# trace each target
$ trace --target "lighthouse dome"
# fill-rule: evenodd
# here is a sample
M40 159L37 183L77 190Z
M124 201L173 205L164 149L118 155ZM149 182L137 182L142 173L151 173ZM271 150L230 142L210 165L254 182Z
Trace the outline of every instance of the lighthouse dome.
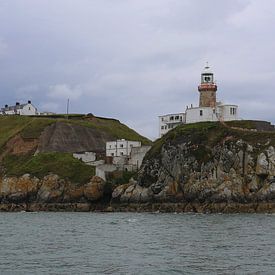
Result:
M208 66L208 62L207 62L202 72L202 74L213 74L213 73L209 65Z

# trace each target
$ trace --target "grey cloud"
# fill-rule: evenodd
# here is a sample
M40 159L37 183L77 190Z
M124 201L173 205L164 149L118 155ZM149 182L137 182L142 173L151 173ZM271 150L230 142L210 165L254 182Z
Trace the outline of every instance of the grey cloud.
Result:
M187 104L198 104L197 86L200 79L200 72L206 60L213 66L219 88L218 97L224 101L239 104L242 117L267 119L274 122L275 110L270 102L274 101L275 83L274 54L275 42L273 26L275 25L275 4L273 0L212 0L208 1L192 0L68 0L51 1L21 0L2 0L0 6L0 104L12 103L25 97L31 98L41 110L66 112L66 98L71 97L71 112L91 112L97 115L115 117L128 124L143 134L152 138L157 136L157 116L164 113L184 111Z

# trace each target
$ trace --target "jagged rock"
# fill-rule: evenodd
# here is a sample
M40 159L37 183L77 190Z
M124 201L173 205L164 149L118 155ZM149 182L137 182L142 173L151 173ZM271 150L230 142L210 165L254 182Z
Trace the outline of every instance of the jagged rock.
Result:
M104 193L105 182L100 178L96 176L94 176L88 184L84 186L84 193L85 199L86 197L88 201L96 201L102 198Z
M27 174L19 178L14 177L12 178L4 178L0 179L0 196L2 201L15 202L13 203L24 202L34 199L35 199L38 188L38 184L39 180L36 178L32 178Z
M61 179L56 175L51 174L43 178L42 182L41 180L41 185L38 191L37 196L37 201L42 202L61 202L63 199L63 195L62 197L65 187L65 180Z
M208 210L211 203L226 203L225 211L231 212L240 207L236 204L245 204L243 211L247 212L246 208L249 203L255 203L275 200L275 151L270 138L261 140L261 138L254 139L253 143L249 143L246 138L240 139L236 139L233 132L230 136L223 132L220 141L210 145L217 132L208 130L207 135L202 130L197 136L194 132L187 134L182 134L178 130L178 136L174 133L165 138L161 148L152 148L158 152L146 159L139 173L137 184L129 186L125 189L119 187L112 197L121 202L138 202L149 203L156 202L160 203L179 202L183 203L192 202L192 205L187 206L187 210L200 212L205 210L199 206L193 206L197 203L207 205ZM144 188L142 193L140 187Z
M258 156L257 160L256 173L258 175L268 175L269 163L268 163L266 155L263 153L262 153Z

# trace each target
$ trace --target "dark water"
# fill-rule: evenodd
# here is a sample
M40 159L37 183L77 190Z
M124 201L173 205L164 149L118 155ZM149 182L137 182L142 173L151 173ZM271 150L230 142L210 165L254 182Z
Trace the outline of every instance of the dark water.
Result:
M275 215L252 214L246 215L210 215L176 214L147 214L125 213L106 214L88 213L0 213L0 266L1 274L132 274L271 274L275 274Z

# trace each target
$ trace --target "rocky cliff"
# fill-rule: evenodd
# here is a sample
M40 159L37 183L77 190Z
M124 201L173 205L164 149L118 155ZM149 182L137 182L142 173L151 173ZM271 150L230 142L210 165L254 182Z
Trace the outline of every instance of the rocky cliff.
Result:
M172 203L176 205L181 211L215 212L262 211L275 211L275 156L275 132L259 132L249 122L250 128L244 123L231 123L227 125L219 123L203 123L181 126L170 132L161 139L157 141L147 155L136 181L116 188L113 193L113 204L159 204L160 209Z
M28 174L26 174L20 177L6 177L0 178L0 211L41 211L39 210L54 211L67 210L74 211L88 211L105 208L110 199L111 193L111 188L101 179L95 176L85 184L75 184L67 180L62 179L56 175L50 174L41 179L39 179Z

